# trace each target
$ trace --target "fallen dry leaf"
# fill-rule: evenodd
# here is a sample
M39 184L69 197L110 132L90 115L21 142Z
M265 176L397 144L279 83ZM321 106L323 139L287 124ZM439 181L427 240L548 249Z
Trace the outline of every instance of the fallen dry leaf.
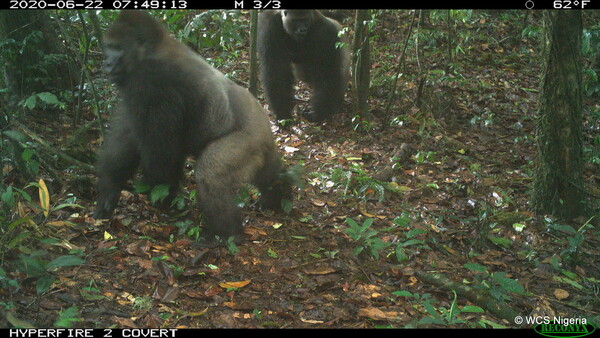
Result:
M333 273L337 272L336 271L335 269L325 266L327 267L316 267L318 268L307 270L309 269L304 270L305 273L311 275L323 275Z
M375 320L385 320L394 319L398 317L398 313L394 311L385 311L385 312L377 308L371 307L367 308L363 308L361 310L360 308L358 313L359 317L366 317Z
M562 300L567 298L571 295L565 290L561 289L555 289L554 291L554 295L558 300Z
M226 289L229 288L240 288L245 286L250 283L251 280L243 280L245 281L229 282L224 282L219 284L219 286Z

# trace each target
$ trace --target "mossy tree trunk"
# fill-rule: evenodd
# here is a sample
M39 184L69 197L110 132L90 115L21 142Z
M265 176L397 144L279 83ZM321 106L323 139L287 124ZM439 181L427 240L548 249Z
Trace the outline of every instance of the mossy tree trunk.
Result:
M580 11L548 11L544 13L545 36L543 52L544 68L542 75L539 109L537 119L537 159L533 195L533 207L538 214L549 214L560 217L571 218L584 214L583 201L585 197L583 179L582 124L582 58L581 54L582 16Z

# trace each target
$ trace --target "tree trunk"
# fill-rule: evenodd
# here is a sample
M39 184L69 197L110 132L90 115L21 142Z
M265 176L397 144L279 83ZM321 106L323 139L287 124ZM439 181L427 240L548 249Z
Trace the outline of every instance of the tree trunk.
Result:
M582 123L582 61L581 52L582 20L581 11L548 11L544 13L545 37L543 52L544 68L542 75L540 102L537 120L537 140L538 150L533 195L533 207L538 214L549 214L560 217L572 218L583 214L584 186L583 180Z
M367 101L370 82L370 69L371 65L369 40L370 34L368 25L365 23L370 19L370 14L369 10L356 10L355 25L355 33L353 41L352 76L352 98L354 111L359 115L364 116L368 109Z
M258 71L257 44L257 38L258 16L258 10L251 10L251 20L250 43L250 55L249 78L249 91L256 97L258 97Z

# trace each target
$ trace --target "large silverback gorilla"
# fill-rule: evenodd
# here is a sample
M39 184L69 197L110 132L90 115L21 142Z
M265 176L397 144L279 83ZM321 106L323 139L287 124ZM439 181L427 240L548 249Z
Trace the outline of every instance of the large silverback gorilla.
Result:
M293 88L296 78L308 83L313 91L309 111L304 113L305 118L312 122L322 121L341 110L349 76L350 57L346 39L337 36L342 27L337 21L326 17L317 10L270 10L262 12L259 16L258 33L258 49L261 71L261 82L269 105L278 120L290 119L293 106L294 92ZM339 42L346 42L340 47Z
M213 242L215 235L225 240L233 235L238 242L242 224L241 213L234 200L241 185L251 183L259 187L264 208L279 210L282 199L291 199L291 188L283 180L281 158L274 142L267 114L247 90L235 84L209 65L198 55L172 37L164 26L147 13L136 11L123 11L108 30L104 38L106 60L105 69L121 94L122 100L99 158L98 169L99 180L98 187L99 193L94 218L109 218L117 205L121 190L127 180L133 176L137 168L141 168L144 179L150 186L168 183L170 190L169 201L175 196L182 175L184 162L188 155L196 158L195 175L198 191L199 206L206 221L205 242Z

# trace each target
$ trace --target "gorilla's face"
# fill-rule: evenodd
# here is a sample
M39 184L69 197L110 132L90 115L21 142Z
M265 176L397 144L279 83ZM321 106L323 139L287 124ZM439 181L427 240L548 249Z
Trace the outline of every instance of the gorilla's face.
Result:
M311 27L314 19L314 10L282 10L281 13L282 18L283 26L288 35L297 41L301 41L306 38Z

